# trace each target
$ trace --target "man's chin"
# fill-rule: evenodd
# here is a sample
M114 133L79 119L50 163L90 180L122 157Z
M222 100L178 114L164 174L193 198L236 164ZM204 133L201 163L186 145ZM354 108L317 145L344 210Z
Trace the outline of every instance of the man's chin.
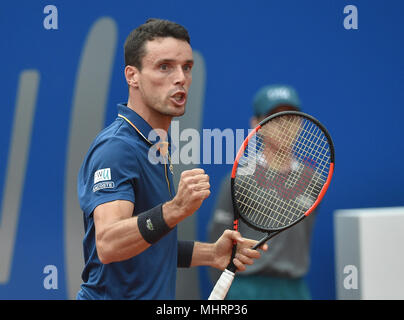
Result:
M174 117L179 117L184 115L185 113L185 106L181 107L175 106L170 106L167 111L166 115L168 115Z
M175 117L180 117L184 115L185 113L185 109L180 112L172 116Z

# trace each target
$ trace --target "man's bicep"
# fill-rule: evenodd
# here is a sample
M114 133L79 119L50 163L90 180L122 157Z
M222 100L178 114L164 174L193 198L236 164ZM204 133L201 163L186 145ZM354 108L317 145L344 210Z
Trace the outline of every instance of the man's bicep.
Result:
M93 213L94 221L96 232L102 230L106 227L118 221L132 217L134 209L134 203L130 201L124 200L114 200L116 201L107 202L97 206Z

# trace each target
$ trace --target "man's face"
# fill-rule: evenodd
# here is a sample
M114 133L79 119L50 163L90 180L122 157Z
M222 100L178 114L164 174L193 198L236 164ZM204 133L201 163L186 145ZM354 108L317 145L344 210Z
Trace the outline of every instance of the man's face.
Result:
M152 41L148 41L145 45L146 53L142 61L142 69L139 73L138 78L138 86L142 101L145 105L161 114L173 117L184 115L188 93L192 80L192 74L191 72L193 64L192 48L186 41L180 40L170 37L166 38L157 38Z

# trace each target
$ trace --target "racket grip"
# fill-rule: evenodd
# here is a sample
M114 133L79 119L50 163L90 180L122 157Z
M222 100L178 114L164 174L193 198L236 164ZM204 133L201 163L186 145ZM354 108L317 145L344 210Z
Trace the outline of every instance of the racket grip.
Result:
M233 281L235 274L235 273L225 269L212 291L208 299L209 300L224 300L231 285Z

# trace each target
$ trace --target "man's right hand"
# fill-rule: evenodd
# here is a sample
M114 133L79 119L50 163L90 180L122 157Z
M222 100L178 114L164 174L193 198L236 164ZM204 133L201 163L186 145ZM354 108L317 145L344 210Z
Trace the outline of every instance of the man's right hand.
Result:
M173 227L181 221L192 214L199 209L203 202L210 194L210 190L209 177L203 169L197 168L196 169L188 170L182 172L181 175L176 196L170 201L164 204L163 207L164 219L169 227Z

